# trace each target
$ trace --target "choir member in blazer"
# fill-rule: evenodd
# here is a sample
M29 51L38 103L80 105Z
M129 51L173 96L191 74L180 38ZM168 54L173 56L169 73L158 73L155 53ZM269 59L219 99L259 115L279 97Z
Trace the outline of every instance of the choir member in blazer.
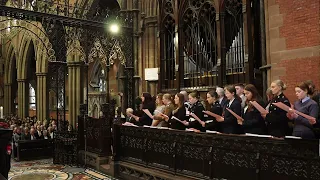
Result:
M155 102L153 102L153 98L152 97L149 93L145 92L144 92L141 97L142 101L142 109L147 109L149 110L151 114L153 114L155 109ZM136 122L135 123L136 125L141 126L146 125L150 126L152 123L153 119L149 117L146 113L143 113L141 117L136 116L134 117Z
M293 112L290 112L287 114L288 118L294 120L293 136L302 137L300 138L307 139L314 139L315 135L313 131L313 126L316 122L317 117L318 119L318 114L319 108L316 102L309 97L308 95L310 92L308 85L306 83L302 83L295 87L295 92L298 99L299 100L294 103L294 109L298 111L311 116L315 118L315 120L309 120Z
M259 111L249 102L251 101L255 101L260 105L265 108L265 105L255 86L251 84L249 84L244 87L244 93L246 97L246 104L243 110L243 121L238 121L238 124L242 125L242 129L244 130L244 133L262 134L266 134L266 125L264 119L261 115Z
M264 117L267 124L267 126L268 134L277 137L283 137L289 133L289 129L288 122L289 120L287 116L286 117L287 112L279 108L273 104L271 103L274 103L281 102L290 107L291 106L289 101L287 97L283 94L283 92L286 88L285 84L280 80L275 80L275 81L271 83L271 89L272 93L274 96L269 107L269 113L267 114L262 114L262 117Z
M171 94L167 94L169 93L163 95L163 102L165 106L165 107L162 113L168 116L169 117L171 116L173 109L174 111L174 106L172 102L172 98ZM165 121L165 117L167 116L164 116L159 113L159 114L153 116L154 120L155 121L159 121L158 126L163 127L168 127L169 125L167 121Z
M244 85L241 83L237 83L239 84L235 84L236 91L237 95L241 98L241 104L242 110L246 105L246 98L244 94Z
M312 80L308 80L304 82L308 85L309 89L309 97L317 103L318 107L320 107L320 94L316 89L315 85ZM315 123L314 127L320 128L320 111L319 109L318 118L316 124Z
M207 110L213 113L217 114L221 116L223 111L221 104L220 105L218 98L218 93L217 95L216 91L209 91L207 94L207 101L209 105L208 109ZM216 131L220 131L219 124L214 117L210 116L208 116L205 122L202 122L202 126L205 127L206 130Z
M199 119L203 121L204 119L204 115L203 111L205 110L203 105L199 100L199 98L198 93L194 92L193 92L189 94L189 101L191 105L192 106L188 109L190 113L192 113L196 115ZM205 130L199 122L192 117L190 115L189 122L185 124L190 128L193 128L201 131L205 131Z
M172 115L173 116L182 121L185 121L186 113L186 109L184 105L184 95L180 93L178 93L175 95L174 102L176 106L176 108L177 109L173 110ZM174 129L181 130L185 130L186 128L186 126L182 123L178 121L173 118L169 117L170 118L166 118L166 121L168 121L170 125L171 128Z
M228 100L225 107L223 109L224 116L220 119L217 118L217 121L220 122L220 129L222 133L234 134L238 134L242 131L240 131L240 126L238 125L236 117L235 117L225 108L228 108L234 112L238 115L241 116L241 99L237 96L235 87L231 85L225 87L225 94Z
M228 100L227 99L225 96L225 92L223 88L219 87L218 88L217 86L216 91L219 97L219 99L218 99L221 106L224 107L226 106Z

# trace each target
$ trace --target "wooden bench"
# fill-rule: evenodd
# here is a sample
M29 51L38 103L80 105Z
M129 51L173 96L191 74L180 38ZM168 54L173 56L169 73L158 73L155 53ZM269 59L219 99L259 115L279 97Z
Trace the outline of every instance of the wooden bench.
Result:
M30 159L49 158L50 158L53 156L53 152L54 142L52 139L41 139L37 140L23 140L16 142L17 144L16 151L17 149L17 155L15 159L18 161Z

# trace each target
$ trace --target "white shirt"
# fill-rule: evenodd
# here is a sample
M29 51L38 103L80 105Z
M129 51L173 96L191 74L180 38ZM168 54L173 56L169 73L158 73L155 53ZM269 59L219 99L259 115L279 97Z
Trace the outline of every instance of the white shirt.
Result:
M230 107L233 102L235 98L233 98L233 99L229 101L228 107Z
M53 132L51 132L50 135L51 139L53 139Z
M222 98L219 98L219 103L220 105L224 97L220 97Z

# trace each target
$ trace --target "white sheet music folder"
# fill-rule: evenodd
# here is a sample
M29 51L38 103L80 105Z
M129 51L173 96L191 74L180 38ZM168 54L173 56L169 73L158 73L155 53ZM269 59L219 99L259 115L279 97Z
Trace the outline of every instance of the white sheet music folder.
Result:
M206 133L212 133L217 134L219 132L215 131L206 130Z
M301 137L291 136L285 136L286 139L303 139Z
M248 133L244 134L247 136L258 137L270 138L273 136L269 135L263 135Z

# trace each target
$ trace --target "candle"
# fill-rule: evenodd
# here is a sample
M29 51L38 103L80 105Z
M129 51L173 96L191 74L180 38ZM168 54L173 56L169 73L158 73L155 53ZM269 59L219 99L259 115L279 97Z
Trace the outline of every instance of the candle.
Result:
M0 118L3 119L3 107L1 105L0 110Z

